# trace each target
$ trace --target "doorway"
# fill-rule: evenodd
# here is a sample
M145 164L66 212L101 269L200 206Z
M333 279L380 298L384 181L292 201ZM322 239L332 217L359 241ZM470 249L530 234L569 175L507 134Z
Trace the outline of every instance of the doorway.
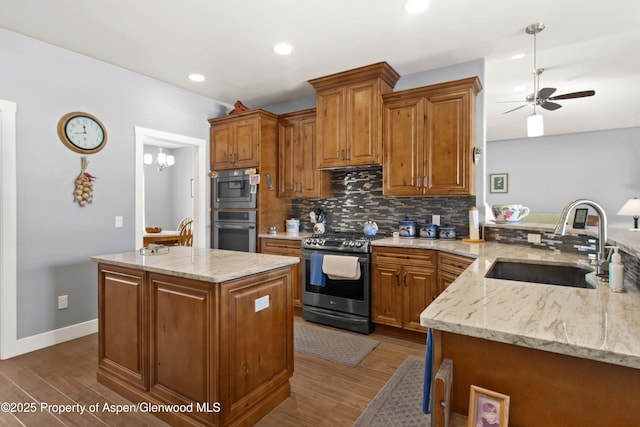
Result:
M206 151L206 140L195 138L139 127L135 127L136 141L136 154L135 158L136 172L136 182L135 197L136 201L135 212L135 248L143 248L143 236L145 224L145 167L144 160L145 146L153 146L170 150L181 150L185 148L190 148L190 157L191 162L192 180L189 184L189 196L192 200L193 226L193 247L206 248L206 203L205 199L206 189L205 169Z

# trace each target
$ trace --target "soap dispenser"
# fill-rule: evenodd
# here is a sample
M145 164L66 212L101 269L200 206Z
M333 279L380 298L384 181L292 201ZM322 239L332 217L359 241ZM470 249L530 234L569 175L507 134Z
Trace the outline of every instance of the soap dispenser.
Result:
M618 252L619 248L618 246L611 246L614 252L612 256L611 261L609 265L609 284L612 291L617 292L623 292L624 288L623 286L624 276L624 267L621 261L621 257Z

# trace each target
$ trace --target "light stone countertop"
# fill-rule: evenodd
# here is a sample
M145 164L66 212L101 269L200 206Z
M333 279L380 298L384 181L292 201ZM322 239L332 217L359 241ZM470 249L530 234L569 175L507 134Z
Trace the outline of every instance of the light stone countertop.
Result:
M266 238L286 240L302 240L311 236L312 236L312 233L308 232L291 233L285 232L277 232L276 234L272 234L264 233L258 235L258 238Z
M640 369L640 291L632 284L625 282L625 293L612 293L607 284L597 280L592 273L587 276L597 283L596 289L586 289L485 278L486 273L497 258L504 259L567 263L573 265L586 266L586 256L544 249L537 249L522 245L515 245L492 242L480 243L465 243L459 239L455 241L393 238L386 238L374 242L374 246L434 249L477 258L468 269L421 313L421 325L435 329L470 336Z
M235 279L265 272L299 263L298 257L284 256L211 249L200 249L188 247L176 246L170 248L168 253L148 255L141 255L139 251L95 256L90 258L95 262L159 273L201 281L216 283L220 283Z

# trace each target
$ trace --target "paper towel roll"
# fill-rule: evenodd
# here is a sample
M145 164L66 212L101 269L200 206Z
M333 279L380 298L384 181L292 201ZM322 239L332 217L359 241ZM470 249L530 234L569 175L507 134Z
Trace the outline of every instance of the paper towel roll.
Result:
M480 236L479 235L479 218L477 209L473 206L469 211L469 230L470 240L479 240Z

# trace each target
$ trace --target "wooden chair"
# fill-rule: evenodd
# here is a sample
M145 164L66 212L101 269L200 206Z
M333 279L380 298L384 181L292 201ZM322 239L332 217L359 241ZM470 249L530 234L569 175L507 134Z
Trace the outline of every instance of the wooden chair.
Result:
M179 238L178 245L183 246L192 246L193 242L192 226L193 222L192 218L183 218L180 222L178 226Z

